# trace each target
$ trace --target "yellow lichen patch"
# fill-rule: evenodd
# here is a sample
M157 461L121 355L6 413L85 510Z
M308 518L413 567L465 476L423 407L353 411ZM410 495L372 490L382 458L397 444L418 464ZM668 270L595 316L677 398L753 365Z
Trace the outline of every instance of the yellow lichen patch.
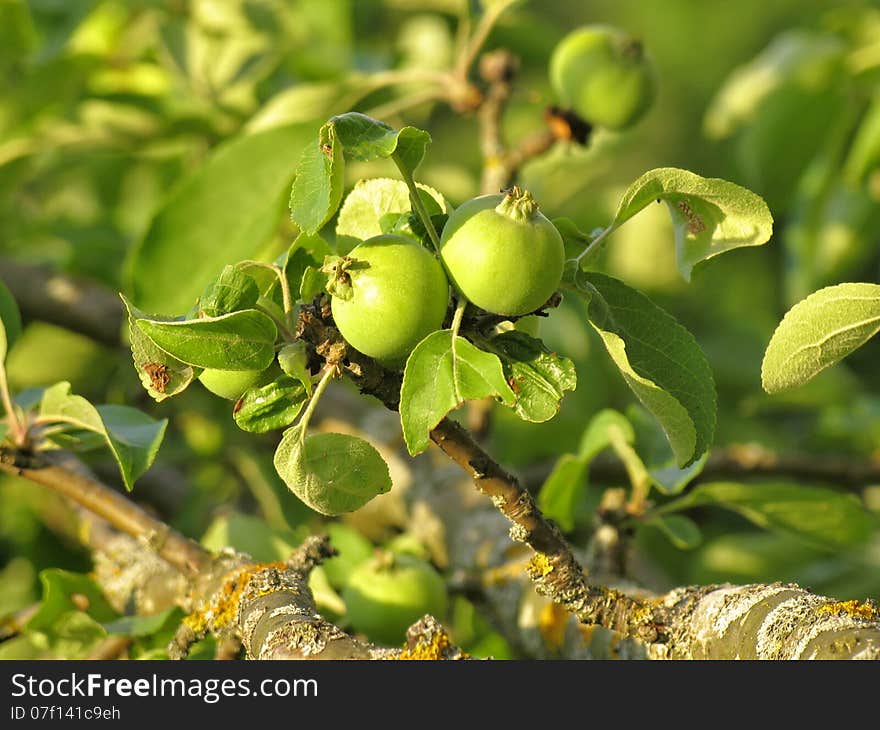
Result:
M184 618L184 622L197 634L201 634L208 630L222 629L234 621L237 617L239 605L243 592L254 575L269 569L285 570L286 565L282 562L258 563L245 565L230 572L211 599L194 612Z
M404 647L401 652L398 658L400 660L441 660L446 658L448 652L452 645L448 634L444 631L435 631L428 637L421 637L415 647ZM462 658L466 658L466 655L462 654Z
M869 620L880 620L880 611L876 606L869 602L861 602L857 600L849 600L829 603L821 605L817 610L818 615L846 615L852 618L859 618Z
M198 610L183 618L183 623L189 627L196 635L201 635L207 630L208 619L202 610Z
M538 618L538 628L548 648L555 649L560 649L564 646L566 629L570 615L564 608L557 604L549 601L542 609Z
M553 566L549 559L545 554L538 552L532 557L527 566L527 570L530 576L543 578L550 574L553 570Z
M632 616L632 622L637 625L643 625L652 622L654 609L653 603L649 601L641 605L634 610Z

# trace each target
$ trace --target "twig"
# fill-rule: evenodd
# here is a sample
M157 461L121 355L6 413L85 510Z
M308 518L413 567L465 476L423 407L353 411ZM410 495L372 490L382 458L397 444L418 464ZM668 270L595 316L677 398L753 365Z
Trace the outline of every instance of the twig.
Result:
M636 600L601 586L593 586L588 583L584 572L559 529L542 515L530 493L522 488L514 477L502 469L457 423L445 418L431 433L431 440L470 476L479 490L488 496L513 525L510 532L511 538L532 548L537 553L529 565L528 571L540 592L560 604L588 625L598 624L606 628L649 641L662 639L655 626L645 623L642 618L641 604Z
M86 658L89 660L112 660L117 659L126 652L132 641L131 637L123 636L110 636L99 643Z
M21 609L10 615L3 618L0 622L0 643L21 633L30 619L39 611L42 603L35 603Z
M115 347L120 345L120 332L124 318L122 303L116 295L103 286L91 282L55 272L50 267L27 264L5 258L0 258L0 276L9 288L25 317L58 325L83 334L103 344Z
M0 450L0 470L29 480L42 485L72 500L94 514L100 516L117 529L135 538L146 538L154 547L155 552L167 562L188 576L196 576L210 565L213 559L208 551L150 515L133 502L111 488L84 475L13 450L5 448Z
M868 485L880 483L880 460L844 460L828 456L814 456L806 454L777 454L757 444L733 445L712 452L699 476L691 484L728 478L749 480L763 478L788 479L816 483L825 483L851 489L860 489ZM590 479L598 483L609 484L627 484L628 477L625 467L616 457L601 455L590 463ZM532 492L537 490L553 469L553 462L548 462L535 465L520 474Z
M248 556L227 549L214 556L150 516L121 495L70 468L53 465L14 465L9 450L0 452L2 470L47 486L56 494L73 501L85 522L75 535L94 551L94 575L112 604L122 611L134 605L139 613L151 614L175 604L189 612L168 649L170 657L183 658L195 640L209 633L215 633L226 653L217 658L229 658L235 646L244 645L250 659L297 658L303 659L402 658L454 659L464 657L435 620L417 622L408 635L410 648L391 650L358 641L318 615L308 583L310 572L333 552L327 537L310 537L283 563L253 563ZM97 647L91 658L117 658L132 641L123 636L111 637ZM0 641L20 630L39 605L11 617L0 629ZM157 534L165 536L160 545L149 538Z
M851 487L862 486L880 482L880 459L864 461L845 460L826 456L819 457L806 454L779 455L756 444L731 446L711 454L700 476L701 481L719 476L750 477L769 476L790 478L815 482L828 482Z
M571 112L554 107L546 109L543 116L545 127L525 137L512 149L505 140L503 132L503 117L513 91L512 84L519 66L519 60L506 50L500 49L483 55L480 60L480 75L489 86L478 112L480 147L483 160L481 190L483 194L495 193L508 188L515 183L523 166L530 161L550 151L556 143L562 140L571 140L583 146L589 141L590 126Z
M483 163L481 185L481 193L486 194L496 193L508 187L511 181L512 172L507 161L508 151L502 128L503 115L512 92L511 82L518 68L518 59L506 50L501 49L483 55L480 60L480 76L490 85L478 112L480 147Z
M478 21L473 33L466 41L456 60L454 71L455 76L463 82L467 80L468 73L482 47L487 40L492 30L506 8L503 3L497 3L488 7Z
M409 110L429 103L447 98L447 91L441 87L434 87L404 95L366 110L370 116L381 119L397 116Z

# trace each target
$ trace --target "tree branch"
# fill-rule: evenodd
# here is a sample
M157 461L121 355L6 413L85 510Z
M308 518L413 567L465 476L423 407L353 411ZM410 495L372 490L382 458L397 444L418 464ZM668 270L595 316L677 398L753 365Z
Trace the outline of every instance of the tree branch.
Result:
M675 590L657 600L667 607L674 618L670 625L672 632L667 646L655 645L649 649L653 659L863 659L880 660L880 612L872 602L838 601L813 594L793 584L776 584L738 586L725 585Z
M880 614L872 603L843 603L817 596L794 585L716 586L677 589L659 598L634 597L608 587L592 585L557 526L542 515L529 491L487 454L461 426L445 417L431 433L431 440L471 477L479 491L486 495L511 523L510 538L525 544L536 552L526 569L538 592L562 606L586 626L598 625L648 644L653 658L679 658L709 652L715 658L740 658L744 651L754 651L756 657L789 658L812 656L819 658L880 658ZM389 409L396 410L399 404L399 376L379 368L344 343L324 306L315 305L302 308L297 333L313 346L316 356L332 351L337 362L350 362L348 373L363 392L377 396ZM726 609L734 604L738 607L734 616L751 642L745 650L739 646L745 640ZM766 643L766 635L774 639L772 646Z
M402 649L389 649L372 645L348 634L322 617L317 611L308 582L311 571L325 559L336 554L326 536L311 536L284 562L235 564L237 558L231 557L233 567L227 572L217 588L184 621L169 647L169 656L175 660L185 657L191 644L208 633L223 638L233 636L241 641L248 658L262 660L297 659L459 659L465 655L452 644L446 632L432 617L426 616L407 631L407 646Z
M487 495L512 524L510 535L513 540L527 544L537 553L528 566L528 571L539 592L563 606L585 624L594 624L648 641L660 639L659 627L644 619L639 601L605 587L589 585L584 572L559 529L542 515L530 493L521 487L515 478L500 467L458 424L445 417L431 433L431 440L470 476L479 490Z
M139 613L151 614L176 604L189 612L168 648L171 658L184 658L195 641L211 632L220 639L240 642L251 659L399 659L414 658L455 659L465 657L434 618L425 617L408 631L406 649L388 649L365 643L349 635L319 615L308 582L311 571L334 552L327 537L310 537L283 563L254 563L249 556L227 549L216 556L148 514L123 495L72 468L37 461L32 457L6 449L0 451L0 470L41 484L85 511L87 523L76 535L94 550L95 576L113 605L122 612L133 604ZM95 658L122 655L131 640L113 636L95 649ZM34 608L0 626L0 638L19 632Z
M193 541L185 537L163 522L153 517L133 502L115 490L87 476L39 458L6 448L0 448L0 470L42 485L67 498L105 520L120 531L135 538L146 539L162 559L188 576L196 576L212 564L213 557L209 552Z
M121 301L115 294L99 284L55 272L48 266L26 264L7 258L0 258L0 276L9 288L25 317L58 325L83 334L103 344L115 347L119 345L124 312Z
M480 148L483 161L482 176L480 188L483 194L497 193L508 187L512 180L513 173L508 162L508 151L502 128L503 115L512 92L512 81L518 68L518 59L506 50L500 49L481 56L479 67L481 77L490 85L478 110Z
M778 454L758 444L729 445L712 452L699 476L693 480L693 484L727 478L745 479L766 478L779 478L831 484L846 488L857 489L880 482L880 460L874 459L860 461L805 454ZM615 456L600 456L590 463L590 478L597 483L610 484L623 484L628 482L628 475L623 464ZM534 493L551 472L555 461L533 465L522 473L523 480Z

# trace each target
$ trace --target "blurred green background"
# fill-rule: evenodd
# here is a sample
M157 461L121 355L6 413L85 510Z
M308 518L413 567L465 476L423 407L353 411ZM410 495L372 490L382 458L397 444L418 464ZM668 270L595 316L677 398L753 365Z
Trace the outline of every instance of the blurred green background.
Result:
M325 118L350 109L377 113L394 126L409 122L430 130L434 143L418 176L457 204L478 193L481 164L476 119L435 101L408 106L419 85L380 86L372 75L392 69L446 69L453 58L463 1L434 0L0 0L0 258L74 275L112 292L138 292L132 273L146 241L183 235L213 253L205 260L181 243L178 268L165 274L172 297L186 278L197 292L226 263L249 257L274 258L293 238L284 204L300 148ZM523 62L504 129L512 141L541 128L543 109L554 102L547 78L547 61L556 42L578 23L603 22L621 26L641 38L658 66L659 99L643 121L624 133L596 132L587 150L561 144L523 170L522 179L551 217L569 215L585 231L608 223L624 187L647 169L670 165L744 184L767 199L775 219L775 237L764 247L739 250L699 267L689 285L675 271L671 224L660 205L647 210L615 235L601 265L669 310L694 333L711 362L720 396L716 447L750 444L772 453L860 463L880 458L880 341L876 340L798 392L769 398L760 389L760 362L771 333L789 306L821 286L840 281L877 281L880 276L880 83L880 14L871 3L792 0L695 3L690 0L590 2L522 2L504 15L485 45L512 50ZM195 386L176 400L154 405L140 387L127 350L34 318L26 309L24 334L9 356L9 377L15 390L69 379L75 391L98 402L128 403L171 422L154 468L134 493L183 532L215 544L254 537L235 515L252 515L292 540L317 522L281 485L270 464L274 440L238 432L226 405ZM704 533L701 546L683 553L649 527L637 532L638 565L658 589L685 582L794 580L840 598L880 597L880 537L846 550L811 544L789 534L763 531L731 513L708 509L692 514ZM579 383L557 419L544 425L523 424L501 411L494 415L489 451L526 476L577 445L590 416L602 408L632 409L634 399L592 334L578 304L567 302L543 325L546 342L578 363ZM0 479L0 615L39 599L38 571L48 567L87 570L88 556L47 526L45 499L35 487ZM399 447L393 418L340 388L321 413ZM242 190L241 209L218 210L206 192L198 209L174 208L188 185ZM348 166L348 186L364 175L393 175L393 168ZM408 527L389 519L390 531L356 528L376 543ZM880 510L879 486L856 493L872 509ZM107 480L115 479L109 459L96 457L89 463Z

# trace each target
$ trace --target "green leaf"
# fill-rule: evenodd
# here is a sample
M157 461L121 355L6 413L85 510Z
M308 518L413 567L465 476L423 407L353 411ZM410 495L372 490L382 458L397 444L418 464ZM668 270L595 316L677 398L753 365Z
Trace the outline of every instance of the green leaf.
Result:
M90 654L107 635L103 626L86 612L74 610L64 613L57 617L53 624L38 631L28 632L33 636L39 637L38 644L49 650L46 658L65 659L86 659Z
M430 334L416 346L406 362L401 390L400 413L404 438L410 454L415 455L424 451L430 443L429 434L445 415L469 399L496 397L511 408L515 403L515 395L507 383L500 360L496 355L482 351L462 337L453 338L450 330L442 330Z
M307 505L321 514L334 515L356 510L378 495L388 492L392 485L387 465L375 448L362 439L345 434L323 433L303 436L300 428L296 426L286 430L275 453L274 462L277 471L292 492Z
M184 612L178 607L174 606L157 613L145 616L125 616L103 624L104 628L108 634L135 637L145 637L175 626L184 618Z
M323 527L329 535L332 543L338 554L324 562L322 566L325 570L330 583L333 587L340 590L345 587L353 570L359 565L372 557L374 553L374 545L354 528L342 522L327 522Z
M876 169L880 163L880 96L876 92L868 108L860 122L850 146L844 166L844 176L851 185L861 185L865 180L870 172Z
M709 138L718 139L728 137L752 121L759 113L767 108L770 97L789 85L820 88L834 80L846 46L842 39L828 33L798 28L781 32L756 56L746 64L735 69L723 83L708 108L704 121L704 128Z
M317 235L309 235L302 232L293 243L287 253L282 263L282 267L288 282L293 300L297 299L304 281L306 272L309 268L318 269L323 265L324 258L331 253L330 247L324 239Z
M284 376L264 386L247 390L236 405L233 417L236 423L242 430L255 433L260 433L283 428L290 425L297 417L307 399L307 394L302 382L291 377Z
M409 189L404 181L388 178L376 178L358 181L352 191L347 195L339 213L336 228L337 239L350 239L352 243L390 232L419 236L413 231L409 218L411 207ZM447 212L447 204L441 193L425 185L416 183L429 215L437 215Z
M423 130L407 126L398 131L383 122L357 112L350 112L332 118L328 124L333 126L337 139L344 147L346 157L366 162L382 158L395 157L411 174L421 162L431 141L430 135Z
M680 466L686 466L694 462L711 445L716 419L716 398L712 374L706 359L692 335L669 315L640 293L613 278L598 273L580 273L579 290L589 298L589 318L628 385L643 404L661 424Z
M579 512L583 507L583 499L587 485L588 468L591 461L603 450L613 447L615 443L632 444L635 440L635 434L632 426L625 416L612 409L604 409L593 416L582 435L577 454L563 454L557 461L541 488L538 497L538 503L541 510L557 522L566 531L573 529Z
M0 281L0 323L3 329L0 345L0 363L5 360L6 354L12 347L20 334L22 329L21 316L16 301L4 282Z
M802 385L861 346L880 331L880 285L868 283L846 283L819 290L797 304L788 312L774 333L767 348L762 365L762 384L767 393L775 393Z
M155 321L173 321L169 318L149 317L131 304L124 296L120 295L127 311L131 348L135 369L143 386L151 397L158 402L182 392L195 379L197 372L193 367L170 355L156 345L135 323L140 319L149 319Z
M727 181L714 178L704 178L691 172L675 168L659 168L645 173L628 188L621 201L611 227L615 229L653 202L665 201L672 217L678 267L684 278L689 281L692 269L698 263L735 248L760 245L768 241L772 233L773 220L766 203L755 193Z
M320 271L320 267L308 266L305 270L303 274L299 292L301 301L306 302L310 302L320 293L324 291L329 281L329 276Z
M271 264L261 261L247 260L239 262L235 267L245 272L255 281L259 294L258 305L274 313L279 318L283 317L284 300L279 273L286 277L292 300L297 301L305 273L309 267L320 267L324 259L331 251L327 242L317 234L311 235L301 232L290 246Z
M626 444L633 444L635 440L635 434L632 425L624 415L613 409L603 409L592 417L581 438L578 455L585 463L589 463L602 451L612 446L615 435L622 439Z
M199 299L198 308L200 317L216 317L252 307L256 304L260 294L256 283L253 278L237 267L228 264L216 279L206 287Z
M311 397L312 389L312 381L311 374L308 368L308 354L305 343L300 339L294 343L286 345L278 352L278 362L283 372L301 383L307 394Z
M30 631L43 631L51 629L63 615L84 610L94 619L100 622L109 621L117 618L118 614L109 604L97 583L87 575L75 573L55 568L50 568L40 572L39 576L43 591L40 605L36 613L27 621L26 628Z
M568 532L574 528L578 509L586 483L587 461L571 454L564 454L557 461L552 471L541 487L538 496L538 505L542 513L559 524L563 531Z
M658 515L650 519L647 523L659 529L670 541L677 548L683 550L689 550L698 546L702 541L702 534L697 524L686 516L675 514Z
M147 311L171 314L186 311L196 299L208 279L225 264L252 257L260 250L277 227L299 154L314 132L314 124L286 126L236 138L218 148L203 165L178 185L153 219L143 240L132 251L126 266L127 287L135 301Z
M291 219L307 234L315 234L333 216L341 201L344 184L344 162L342 145L336 143L334 127L331 122L320 128L317 142L306 145L299 162L289 201Z
M285 88L264 102L246 125L247 131L252 133L291 123L327 118L338 107L340 98L354 90L359 81L357 77L340 81L298 82Z
M395 161L411 174L424 157L430 138L427 132L409 126L397 131L386 124L358 112L351 112L333 117L319 130L317 143L306 146L299 164L290 199L291 218L305 233L314 234L332 217L339 205L343 191L345 159L352 159L367 162L375 159L394 157Z
M256 310L243 310L218 317L172 322L144 319L136 319L137 326L155 345L182 362L201 368L232 370L263 370L272 362L275 356L274 345L277 335L276 326L270 317Z
M689 466L682 468L678 467L673 461L663 465L650 467L650 476L653 483L661 492L667 495L673 495L681 493L693 480L701 474L708 458L708 451Z
M744 484L728 482L717 482L698 485L686 495L663 506L658 512L664 514L703 505L716 505L735 511L758 526L796 535L812 542L837 549L849 547L864 542L871 534L876 525L876 519L863 508L859 500L854 496L827 489L784 483L758 483Z
M40 406L40 418L47 421L64 423L96 434L103 438L117 462L126 487L130 492L136 480L151 466L162 441L167 423L167 419L156 421L138 410L130 407L114 405L94 406L82 397L71 394L69 382L60 382L45 390Z
M513 409L522 420L533 422L546 422L557 414L565 391L575 389L577 384L576 370L573 362L552 352L540 341L523 332L509 331L492 338L485 346L501 359L504 374L516 397Z
M562 237L565 250L566 258L571 259L575 258L594 240L594 235L586 233L580 230L576 223L567 217L561 217L551 220L554 226ZM582 262L582 268L587 268L587 262Z
M216 517L211 523L200 540L202 545L213 552L218 552L229 547L245 553L256 561L265 562L287 559L304 537L288 529L274 529L265 520L255 516L233 511Z
M325 568L321 565L312 570L309 576L309 586L315 601L316 606L323 615L343 615L346 611L346 606L344 600L334 589L329 581Z

